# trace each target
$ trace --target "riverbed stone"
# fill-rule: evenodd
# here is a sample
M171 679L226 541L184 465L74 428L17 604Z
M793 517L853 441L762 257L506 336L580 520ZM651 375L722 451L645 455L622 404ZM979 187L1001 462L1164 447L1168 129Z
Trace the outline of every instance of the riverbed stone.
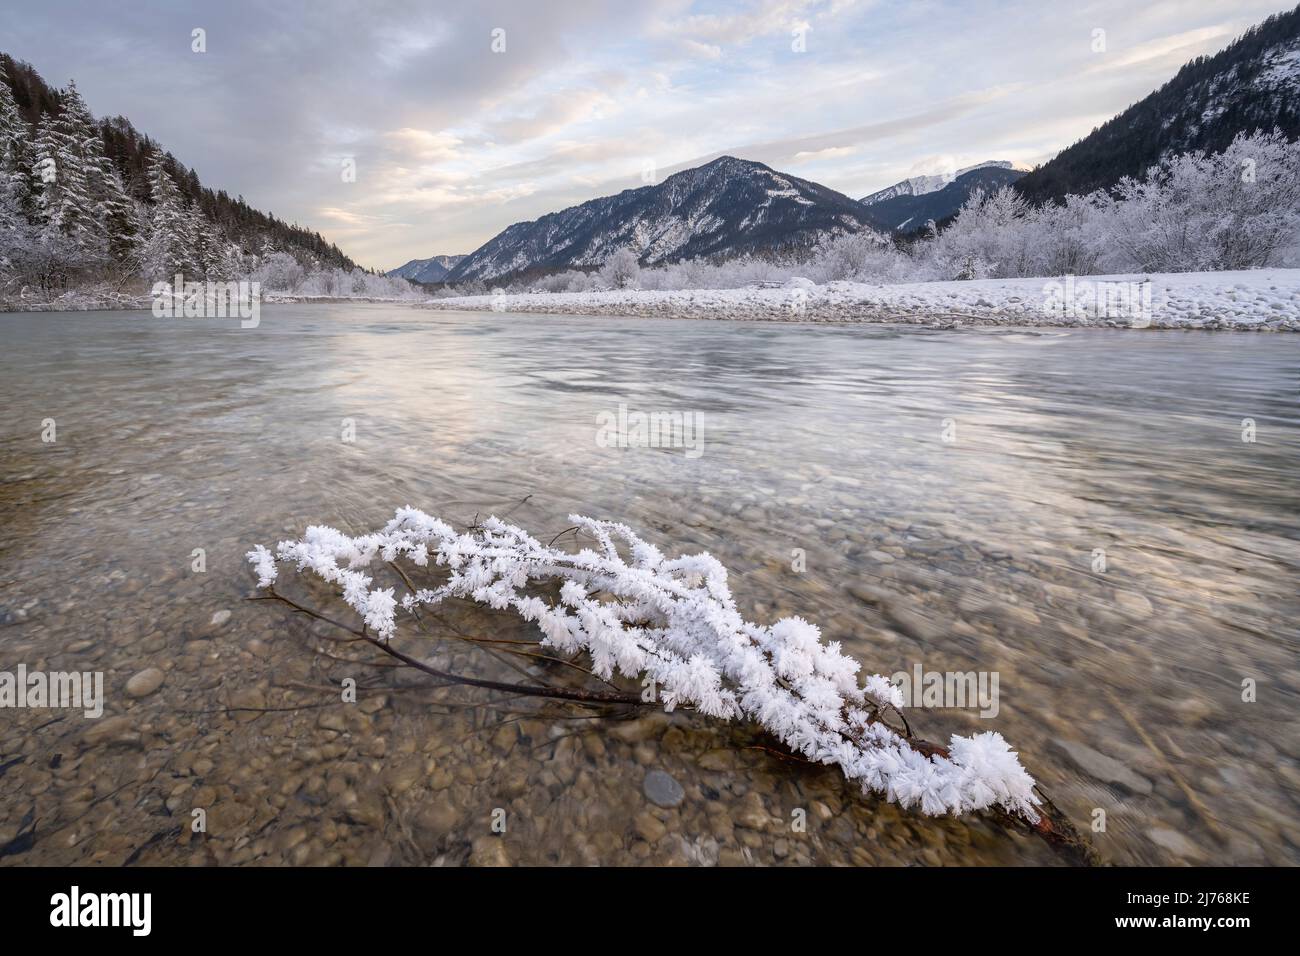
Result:
M1147 828L1146 834L1151 841L1162 848L1180 859L1195 860L1204 858L1204 854L1195 844L1182 834L1174 830L1160 827Z
M496 836L482 836L473 841L469 863L474 866L495 867L505 867L511 865L508 853L503 840Z
M672 808L681 804L684 799L684 791L680 783L668 773L658 769L647 772L643 785L643 790L647 798L657 806L665 808Z
M1121 787L1135 794L1142 795L1151 794L1153 787L1150 780L1134 771L1119 761L1083 744L1058 738L1052 741L1053 749L1062 754L1079 769L1093 777L1106 783Z
M1136 619L1144 619L1150 617L1153 613L1152 603L1141 593L1123 590L1117 590L1115 594L1116 605Z
M164 681L166 675L160 668L150 667L135 674L126 682L125 691L128 696L134 698L143 698L157 691Z
M667 829L663 822L647 810L636 817L634 826L637 834L648 843L655 843L666 834Z
M108 744L117 744L136 745L140 743L140 735L135 726L135 721L129 716L122 715L115 717L96 719L83 734L82 740L87 746L92 747Z

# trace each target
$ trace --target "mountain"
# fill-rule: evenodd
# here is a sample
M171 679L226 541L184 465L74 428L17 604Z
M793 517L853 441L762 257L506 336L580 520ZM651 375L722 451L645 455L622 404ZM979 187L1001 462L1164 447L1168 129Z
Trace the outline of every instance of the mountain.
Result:
M1279 128L1290 138L1300 137L1300 11L1300 6L1287 13L1271 16L1214 56L1196 58L1181 68L1173 79L1018 181L1016 189L1033 202L1060 198L1067 193L1082 194L1114 185L1123 176L1139 176L1165 156L1193 150L1222 151L1238 133Z
M467 256L464 255L439 255L424 259L413 259L402 266L385 273L389 276L404 278L417 283L435 283L442 282L454 267Z
M865 215L876 229L897 232L909 232L922 227L929 220L939 221L956 213L974 190L979 188L989 192L1016 181L1027 173L1009 161L990 161L959 170L954 178L939 176L914 177L872 194L861 200Z
M817 184L778 172L760 163L724 156L702 166L678 172L659 183L588 201L539 219L510 226L459 263L448 276L446 281L497 280L529 272L600 266L619 248L631 247L643 266L694 258L789 250L813 245L824 238L869 228L865 207L846 196Z
M860 202L866 205L871 205L901 196L919 196L938 191L958 177L975 170L987 168L1018 169L1011 161L993 160L960 169L951 175L923 175L907 179L862 198Z

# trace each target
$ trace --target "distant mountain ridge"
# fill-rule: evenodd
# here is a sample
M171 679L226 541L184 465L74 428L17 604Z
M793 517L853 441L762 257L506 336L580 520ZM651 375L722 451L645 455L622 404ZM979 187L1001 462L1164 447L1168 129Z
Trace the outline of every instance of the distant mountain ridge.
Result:
M865 215L875 228L892 233L907 233L922 228L930 221L938 222L956 213L977 188L990 192L1015 182L1028 173L1011 162L998 160L981 163L957 171L954 177L938 176L915 177L869 195L862 200Z
M1214 56L1196 58L1181 68L1170 81L1018 181L1016 189L1033 203L1059 199L1067 193L1082 194L1111 187L1124 176L1138 177L1164 157L1193 150L1222 151L1238 133L1279 128L1290 138L1300 137L1300 12L1300 8L1267 18Z
M679 172L658 183L591 200L535 220L512 225L462 260L446 277L447 281L498 280L527 273L600 266L619 248L632 248L643 266L694 258L780 251L809 247L828 237L872 228L863 206L845 195L815 183L778 172L761 163L725 156L701 166Z
M403 278L418 283L433 283L442 282L453 268L467 256L462 255L438 255L423 259L414 259L397 268L387 272L387 276Z
M986 168L1021 169L1012 162L1004 160L990 160L959 169L950 174L923 175L909 178L864 197L859 201L866 205L871 205L901 196L920 196L940 190L957 178L973 171ZM1021 171L1028 172L1027 167Z

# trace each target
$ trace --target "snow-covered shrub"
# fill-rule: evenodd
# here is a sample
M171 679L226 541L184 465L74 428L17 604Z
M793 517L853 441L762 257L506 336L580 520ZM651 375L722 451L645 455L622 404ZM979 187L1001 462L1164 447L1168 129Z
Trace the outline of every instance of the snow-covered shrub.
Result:
M1031 260L1030 230L1026 228L1030 211L1028 203L1009 186L989 193L977 188L964 203L953 223L935 239L930 254L948 278L1014 277L1032 273L1027 269Z
M274 252L264 257L252 273L251 279L260 283L261 290L269 291L293 292L298 290L307 274L301 265L293 256L283 252Z
M620 248L611 255L599 271L600 281L607 287L613 289L622 289L635 286L641 270L637 255L630 248Z
M1029 213L1025 223L1027 246L1024 275L1039 276L1087 275L1097 273L1108 244L1102 222L1102 197L1098 194L1082 197L1068 194L1063 204L1047 203Z
M1199 151L1168 158L1150 169L1143 180L1124 178L1111 196L1101 197L1103 226L1123 255L1115 265L1128 270L1161 271L1234 270L1274 265L1300 234L1300 143L1288 142L1278 130L1270 133L1239 134L1225 150L1211 156Z
M896 255L882 236L872 231L839 236L820 245L815 250L806 267L806 273L822 283L839 280L850 281L871 281L892 267L891 259Z
M683 705L718 719L754 721L808 759L838 766L848 779L926 814L959 813L997 806L1033 822L1038 819L1033 781L1002 737L994 731L950 739L949 756L924 756L878 718L882 711L903 706L901 691L880 674L858 681L859 664L822 640L817 627L795 616L764 626L744 620L731 597L726 569L709 553L668 559L624 525L575 516L569 518L598 545L572 554L541 544L520 528L492 518L461 534L437 518L410 507L399 509L382 530L353 538L329 527L310 526L302 539L281 541L273 553L260 544L247 554L264 588L275 584L281 562L313 573L336 588L379 641L390 641L397 633L399 609L410 612L454 597L513 612L542 630L541 644L567 656L586 653L594 673L607 681L615 674L653 681L667 711ZM372 587L371 564L400 561L446 570L444 583L396 598L393 588ZM539 595L538 585L559 586L549 599Z

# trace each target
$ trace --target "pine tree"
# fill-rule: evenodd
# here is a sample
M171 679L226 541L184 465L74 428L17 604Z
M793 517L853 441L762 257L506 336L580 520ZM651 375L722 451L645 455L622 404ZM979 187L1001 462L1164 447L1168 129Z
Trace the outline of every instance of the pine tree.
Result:
M74 84L70 83L64 102L63 115L66 130L75 145L85 171L93 219L97 229L93 242L95 246L105 248L118 260L125 260L133 250L139 228L135 208L128 196L116 167L104 151L102 133Z
M32 130L23 117L13 95L3 62L0 60L0 194L8 207L21 214L24 228L36 213L31 174ZM18 229L20 224L15 221L8 226L12 230Z
M11 90L8 77L2 61L0 61L0 172L8 178L18 171L24 163L26 151L30 143L30 130L22 117Z
M34 172L36 181L39 218L48 232L57 233L72 240L77 248L89 254L99 251L97 239L103 234L97 223L89 178L90 173L84 152L85 131L77 127L78 116L70 111L66 102L59 114L42 116L36 135L34 147ZM69 87L70 99L78 99L74 86Z
M124 262L131 258L140 243L141 223L136 203L130 197L117 170L110 159L102 155L100 159L98 208L106 233L109 252L117 261Z
M178 273L195 278L203 271L201 264L195 262L193 225L190 211L185 208L181 194L175 182L165 168L163 155L156 151L150 159L147 172L153 205L145 241L141 249L140 258L143 272L146 278L154 280L170 280Z
M186 230L192 252L193 264L201 276L208 278L218 278L221 271L221 260L223 244L219 228L207 219L197 201L186 210Z

